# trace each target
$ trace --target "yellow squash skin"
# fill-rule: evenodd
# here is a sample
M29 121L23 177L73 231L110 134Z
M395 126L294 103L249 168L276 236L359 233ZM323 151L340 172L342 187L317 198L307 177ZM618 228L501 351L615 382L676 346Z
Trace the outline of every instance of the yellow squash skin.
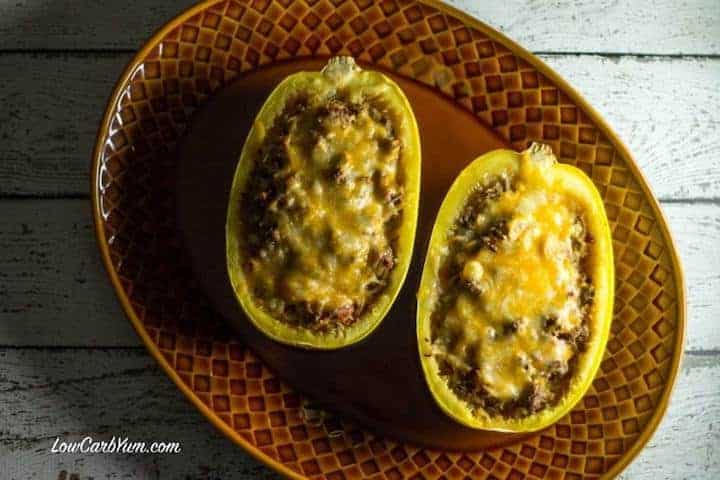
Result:
M398 85L381 73L359 69L351 57L332 58L321 71L301 72L289 76L281 82L269 96L257 116L245 142L233 180L226 221L226 255L228 275L236 297L248 318L264 334L278 342L302 348L329 350L348 346L365 338L379 325L394 301L404 281L410 264L416 228L419 201L421 160L420 142L417 124L409 102ZM378 97L394 112L399 120L394 126L402 145L400 163L403 173L404 198L402 218L398 231L395 268L391 271L387 286L355 323L337 333L318 333L307 329L291 326L267 313L250 293L248 282L241 266L245 259L238 236L240 229L241 201L256 155L276 117L282 113L287 101L299 93L307 93L314 98L325 99L331 97L341 88L353 95L365 95L371 98Z
M612 319L614 286L614 269L610 229L601 197L591 180L580 170L572 166L557 163L548 147L534 144L522 154L509 150L496 150L478 158L462 171L451 187L439 210L429 244L418 294L417 331L420 359L427 384L436 402L445 413L459 423L472 428L506 432L528 432L540 430L554 423L567 414L582 397L590 386L602 359ZM438 364L432 354L431 335L431 317L438 293L438 271L447 253L446 236L454 225L471 191L486 178L505 172L512 176L519 171L522 156L552 157L551 176L551 189L570 195L584 210L588 231L595 237L589 259L589 270L595 290L595 300L589 324L590 336L585 353L580 353L567 393L555 404L528 416L515 419L472 412L467 403L455 394L440 375Z

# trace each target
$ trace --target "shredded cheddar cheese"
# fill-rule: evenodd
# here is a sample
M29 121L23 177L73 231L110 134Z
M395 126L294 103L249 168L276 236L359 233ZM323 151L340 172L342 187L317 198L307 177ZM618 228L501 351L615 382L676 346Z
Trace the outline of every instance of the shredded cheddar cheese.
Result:
M464 397L485 396L495 403L517 405L541 397L547 403L560 387L549 380L555 371L555 381L567 372L572 359L581 346L571 340L573 333L582 330L586 307L581 291L586 279L582 270L585 236L579 207L570 195L553 190L547 175L549 165L535 162L525 155L510 188L484 202L482 212L476 215L471 227L461 230L449 262L455 262L458 280L444 292L445 304L435 312L434 337L435 355L450 372L450 381ZM486 232L478 248L467 247L478 240L469 232Z
M354 105L333 99L329 104L308 106L287 118L286 131L275 136L276 144L259 153L278 156L282 161L268 189L276 196L256 225L269 224L271 241L262 242L259 254L252 259L247 275L256 293L274 315L296 323L322 321L322 328L331 328L327 321L346 323L354 321L383 283L394 262L394 227L401 210L402 187L400 165L400 142L394 139L391 123L369 105ZM264 190L251 186L252 195L263 196Z

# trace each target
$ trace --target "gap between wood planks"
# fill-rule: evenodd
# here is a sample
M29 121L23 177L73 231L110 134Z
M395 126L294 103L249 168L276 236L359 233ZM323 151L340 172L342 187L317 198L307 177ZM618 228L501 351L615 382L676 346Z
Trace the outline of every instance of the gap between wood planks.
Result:
M561 51L536 50L529 52L536 56L547 57L572 56L594 56L606 58L615 58L630 57L638 59L682 59L711 60L720 59L720 54L696 53L674 53L630 52L594 51ZM32 55L65 56L74 55L78 56L101 55L107 56L116 55L134 55L138 49L122 48L115 49L109 48L88 48L66 49L55 49L41 48L37 49L7 48L0 47L0 55Z
M145 345L133 346L94 345L85 346L81 345L56 346L50 345L6 345L0 344L0 352L9 351L25 350L30 351L64 352L81 351L117 351L140 352L146 351ZM720 349L714 349L712 350L685 350L682 355L693 357L716 357L720 358Z

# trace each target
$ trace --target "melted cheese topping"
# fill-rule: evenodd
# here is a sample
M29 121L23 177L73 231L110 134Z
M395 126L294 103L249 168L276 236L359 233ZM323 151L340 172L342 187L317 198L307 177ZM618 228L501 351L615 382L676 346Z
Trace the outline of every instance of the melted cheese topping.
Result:
M507 224L507 237L498 243L496 252L484 247L463 260L460 277L473 288L462 289L448 309L438 335L444 355L454 359L455 368L474 370L482 386L491 396L503 401L518 399L531 385L546 382L538 373L556 361L565 366L575 353L572 345L548 333L544 325L549 317L566 332L582 324L583 314L580 304L578 286L581 282L578 253L573 251L573 238L580 234L576 220L578 207L570 196L551 190L547 174L550 164L539 164L524 156L513 188L491 202L477 221L481 229L488 227L499 218Z
M264 291L269 309L282 316L284 306L291 304L309 307L315 313L329 312L350 306L356 312L371 300L373 282L377 282L377 263L382 256L393 259L392 236L388 222L400 213L396 195L401 193L399 165L400 146L398 141L393 142L389 124L378 120L365 107L350 115L345 111L337 115L330 114L317 107L291 119L288 133L283 142L286 159L282 174L291 179L285 183L284 206L271 206L279 247L273 252L255 258L249 277L256 291Z

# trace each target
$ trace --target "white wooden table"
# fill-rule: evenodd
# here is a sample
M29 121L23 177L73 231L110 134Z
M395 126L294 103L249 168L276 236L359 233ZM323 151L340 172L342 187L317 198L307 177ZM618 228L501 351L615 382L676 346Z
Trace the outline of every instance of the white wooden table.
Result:
M193 2L189 1L133 0L102 2L91 0L23 0L0 2L0 478L252 479L277 477L216 432L178 392L145 351L123 315L103 271L91 229L87 175L94 134L115 79L131 56L155 28ZM630 146L667 214L683 261L688 287L689 322L684 363L668 413L647 447L624 474L624 478L720 478L720 0L698 0L641 2L632 0L514 0L492 1L454 0L454 4L510 35L545 60L590 100ZM184 452L180 455L135 455L50 454L53 439L119 434L135 440L180 441Z

